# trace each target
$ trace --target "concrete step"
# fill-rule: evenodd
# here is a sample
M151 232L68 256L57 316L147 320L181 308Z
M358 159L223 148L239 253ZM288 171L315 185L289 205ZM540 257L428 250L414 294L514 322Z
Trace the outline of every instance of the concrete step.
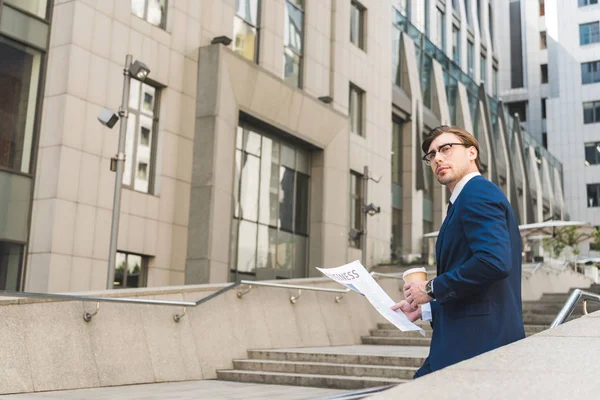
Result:
M374 329L370 330L370 335L378 337L392 337L413 338L423 338L419 331L412 331L408 332L402 331L394 327L390 329ZM426 333L427 336L430 337L432 332L430 328Z
M550 325L540 325L526 324L524 326L526 333L528 332L532 334L540 333L541 332L546 330L550 328Z
M395 385L407 382L409 380L386 378L345 376L335 375L299 374L270 372L254 371L232 370L219 370L217 373L217 379L222 380L253 383L271 384L301 386L306 386L336 389L354 390L363 388L390 385Z
M329 353L298 351L299 352L289 351L263 350L248 350L249 359L258 360L288 361L297 362L315 362L345 364L375 365L384 366L420 367L424 361L426 357L376 355L354 354L343 354Z
M418 368L414 367L385 366L375 365L350 364L328 363L304 362L279 361L268 360L233 360L233 368L237 370L291 373L300 374L327 375L342 375L360 377L371 377L401 379L411 379Z
M373 336L362 336L361 339L362 344L383 345L390 345L413 346L429 346L431 342L431 337L427 338L419 337L421 338L407 337L395 337L385 336L381 337Z
M378 323L377 325L377 329L394 330L400 331L399 330L399 329L394 325L390 323ZM416 323L415 324L420 327L426 331L430 331L432 330L431 326L429 322L424 322L420 321ZM420 336L421 336L418 332L414 331L410 333L415 333ZM409 333L409 332L403 332L405 333Z

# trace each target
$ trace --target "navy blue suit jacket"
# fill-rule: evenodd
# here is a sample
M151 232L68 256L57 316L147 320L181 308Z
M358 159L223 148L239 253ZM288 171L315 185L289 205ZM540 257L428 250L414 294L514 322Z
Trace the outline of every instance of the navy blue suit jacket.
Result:
M525 337L522 319L521 280L522 242L517 221L512 208L503 192L494 184L481 176L477 176L468 181L451 207L440 229L436 244L437 276L432 283L436 301L431 302L433 333L429 356L416 376L437 370L518 340Z

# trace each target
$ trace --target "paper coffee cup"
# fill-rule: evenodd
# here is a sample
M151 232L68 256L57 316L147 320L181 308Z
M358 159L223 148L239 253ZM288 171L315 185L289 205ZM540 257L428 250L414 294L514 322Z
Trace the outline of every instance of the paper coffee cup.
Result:
M403 280L408 283L411 282L426 281L427 279L427 275L426 270L423 266L418 268L413 268L408 270L403 273Z

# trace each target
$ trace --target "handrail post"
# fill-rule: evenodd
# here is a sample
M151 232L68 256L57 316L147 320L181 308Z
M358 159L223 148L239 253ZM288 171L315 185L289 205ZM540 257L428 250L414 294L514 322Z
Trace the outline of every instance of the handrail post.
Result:
M574 309L577 303L581 297L582 293L581 289L575 289L569 297L567 301L549 328L553 328L561 324L570 316Z

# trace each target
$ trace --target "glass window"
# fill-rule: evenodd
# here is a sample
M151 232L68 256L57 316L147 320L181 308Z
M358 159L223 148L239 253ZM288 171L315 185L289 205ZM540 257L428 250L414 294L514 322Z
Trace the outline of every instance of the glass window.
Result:
M17 7L41 18L46 20L47 12L47 0L4 0L4 3Z
M393 83L400 87L401 85L402 66L401 59L401 45L402 31L395 23L392 27L392 75Z
M459 65L460 65L460 31L459 27L458 27L454 25L452 27L452 58L455 63Z
M470 12L469 4L469 0L464 0L464 6L468 25L472 27L472 20Z
M365 19L366 9L359 3L355 1L351 1L351 10L350 33L350 41L355 45L361 49L365 50Z
M258 54L259 30L258 26L259 16L259 0L236 0L235 5L235 10L233 40L232 46L234 51L240 54L251 61L258 62Z
M591 5L596 4L598 4L599 0L579 0L578 5L579 7Z
M38 88L40 76L41 54L25 46L13 42L0 37L0 167L28 174L31 173L31 160Z
M402 122L394 118L392 122L393 127L392 138L392 161L391 165L392 189L392 215L391 250L391 259L395 260L401 257L402 251L402 171Z
M480 60L480 80L485 86L489 86L487 84L487 61L486 57L482 54L481 53Z
M408 0L392 0L392 4L393 8L394 8L404 16L407 16L408 8Z
M587 166L592 165L596 165L600 164L600 142L594 142L590 143L585 143L585 165Z
M351 181L350 188L350 218L351 228L357 231L363 231L363 216L362 209L363 203L362 194L363 176L355 172L351 171L350 177ZM355 238L350 237L350 246L356 248L362 248L362 235L359 235Z
M542 98L541 101L541 109L542 119L546 119L547 118L547 114L546 103L547 99L546 98Z
M493 47L494 39L494 33L493 16L493 12L491 2L488 6L489 13L488 18L489 31L491 40L491 42L490 46Z
M540 49L547 49L547 35L546 31L541 31L540 34Z
M142 192L153 193L154 188L156 141L156 130L158 123L158 111L159 107L158 90L154 87L142 82L132 79L130 83L129 114L127 123L126 148L126 157L123 175L123 185Z
M580 45L586 45L600 42L600 21L584 24L579 25L580 41Z
M600 121L600 101L596 101L592 102L587 102L583 103L584 119L584 124L599 123Z
M479 28L480 32L483 32L483 26L482 13L481 4L481 0L477 0L477 5L476 3L477 9L477 13Z
M545 0L539 0L539 14L540 16L544 16L545 14Z
M494 66L492 71L493 75L493 95L497 97L499 93L499 80L498 82L499 77L498 73L498 69Z
M587 207L589 208L596 207L600 207L600 184L588 184L587 187Z
M541 83L544 84L548 83L548 65L546 64L542 64L540 68L541 68Z
M310 153L274 138L258 132L250 126L238 126L234 191L235 203L231 253L232 276L236 279L253 279L297 278L306 276L309 228L310 176Z
M431 108L431 93L432 95L431 87L433 68L433 63L432 58L425 54L423 54L422 60L423 62L421 72L421 87L422 91L423 103L426 107Z
M522 101L518 102L508 103L507 102L508 112L511 117L515 115L516 114L518 114L521 122L526 122L527 120L527 101Z
M0 290L7 290L16 291L20 290L21 271L24 253L24 245L0 241Z
M445 13L440 9L436 7L436 26L438 33L436 43L438 47L445 51L446 44L445 37Z
M600 82L600 61L593 61L581 64L582 76L582 84L589 84L593 83Z
M350 84L349 97L349 113L351 129L351 132L359 135L364 137L364 96L365 92L363 90L352 84Z
M166 26L167 0L131 0L131 5L132 13L138 17L144 19L148 22L165 30Z
M130 253L121 252L117 252L116 257L116 266L113 285L115 289L128 288L138 288L147 286L147 277L148 261L149 257Z
M475 79L474 62L474 45L471 41L467 41L467 59L468 75L473 79Z
M303 1L295 0L286 0L285 13L284 44L284 80L295 87L302 87L302 82L303 35L303 28L304 12L302 8Z

